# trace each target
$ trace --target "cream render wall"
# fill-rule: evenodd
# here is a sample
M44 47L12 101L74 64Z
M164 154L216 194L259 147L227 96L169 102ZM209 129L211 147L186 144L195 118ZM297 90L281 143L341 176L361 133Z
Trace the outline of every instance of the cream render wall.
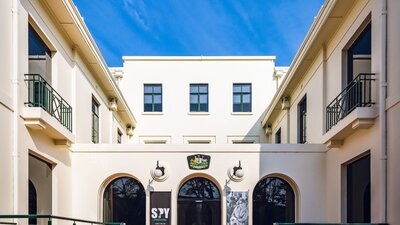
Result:
M384 174L383 164L385 157L382 153L382 143L386 137L388 142L387 195L387 222L394 224L400 223L400 217L398 213L400 198L397 191L400 186L399 179L394 175L400 170L398 163L400 156L398 149L399 143L398 139L399 127L396 119L400 113L399 108L400 92L397 85L399 67L397 62L399 51L398 38L400 34L398 27L400 5L398 1L388 0L388 11L387 42L382 39L382 13L383 1L354 1L348 13L344 16L336 32L327 42L317 46L320 53L312 59L312 63L304 74L298 74L294 71L293 76L304 75L302 79L291 93L290 123L288 127L285 122L287 115L286 111L282 110L271 123L273 135L280 126L291 129L290 143L296 143L297 125L297 101L307 92L307 142L312 143L324 143L327 139L325 132L325 108L343 89L342 75L344 68L342 61L343 55L342 51L347 48L358 35L365 24L371 21L372 31L372 54L371 69L376 79L372 84L372 98L375 103L372 107L376 109L376 115L370 128L353 131L345 137L343 145L334 147L327 151L326 158L326 183L326 221L335 222L346 222L346 181L345 177L347 164L366 154L371 154L371 222L380 222L385 221L385 211L382 178ZM378 114L378 110L381 105L379 101L379 87L382 83L382 69L387 63L387 84L388 88L386 104L387 121L387 135L382 135L380 118L383 114ZM382 43L386 44L388 52L387 61L382 61Z
M125 136L125 126L117 112L108 111L108 101L102 88L98 86L97 82L94 78L94 72L86 68L87 62L81 56L81 52L73 44L51 12L44 1L30 1L26 0L16 1L16 7L12 8L12 0L0 2L1 19L0 23L3 35L0 45L2 50L0 54L2 73L0 77L0 122L2 126L0 140L2 144L0 170L0 197L3 201L0 205L0 214L28 214L28 184L29 174L34 177L35 167L29 168L28 158L30 154L34 154L53 165L51 179L52 199L40 199L52 202L45 206L41 205L38 212L50 212L56 215L72 216L71 169L71 153L68 145L56 145L55 140L51 138L42 130L29 129L25 124L23 114L27 97L27 85L24 81L24 74L28 74L28 24L32 24L54 53L52 59L52 80L51 85L72 107L74 111L73 134L87 133L90 138L91 124L82 123L82 121L91 121L91 93L95 94L101 102L101 134L103 143L111 143L113 134L108 127L120 127ZM77 80L92 84L86 86L84 90L89 92L86 97L90 100L86 111L79 111L87 101L81 104L78 100L86 98L80 94L83 89L76 84ZM20 224L27 224L26 220L21 220ZM79 112L84 118L76 117ZM126 142L126 136L122 139Z
M135 129L131 143L139 143L140 137L153 136L165 136L170 137L172 143L183 143L184 136L215 136L217 144L226 144L230 136L241 137L247 136L259 139L261 143L267 143L266 136L261 126L261 119L265 109L276 90L276 86L273 80L274 66L274 57L146 57L124 57L124 78L119 82L119 86L124 94L139 123ZM252 113L232 113L233 83L252 83ZM209 113L190 113L189 108L190 84L208 83L209 91ZM163 113L149 113L143 112L143 84L162 84L163 97Z
M231 145L221 144L209 145L185 145L181 144L161 145L139 145L135 144L119 145L82 145L73 145L72 163L73 191L73 214L78 217L101 221L103 216L102 212L103 194L105 187L114 179L121 176L130 176L141 182L147 192L146 209L146 224L149 224L149 191L172 191L172 224L177 224L177 196L179 188L188 177L205 177L214 181L221 191L221 203L222 207L221 224L226 224L226 198L224 193L228 190L237 191L249 191L249 224L252 224L252 200L253 190L258 181L268 176L278 176L288 181L296 193L296 222L320 222L325 221L325 206L320 202L325 202L325 145L319 145L249 145ZM211 156L210 168L202 171L189 170L187 165L186 156L197 153L207 154ZM245 176L243 181L239 182L228 181L227 170L238 164L239 159L244 170ZM168 178L162 182L152 181L150 171L155 168L157 160L166 168ZM97 168L92 170L87 168Z

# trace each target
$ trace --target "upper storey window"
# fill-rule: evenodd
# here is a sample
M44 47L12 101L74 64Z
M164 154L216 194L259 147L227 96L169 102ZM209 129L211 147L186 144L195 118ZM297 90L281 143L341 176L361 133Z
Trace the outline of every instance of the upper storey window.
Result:
M252 97L252 91L251 84L246 83L248 84L233 84L233 112L251 112L252 105L251 101Z
M344 86L346 86L352 82L358 75L363 74L370 74L371 72L371 24L368 24L361 32L351 45L347 50L347 77L345 80Z
M208 112L208 84L190 84L190 112Z
M306 125L307 107L307 99L305 95L300 102L299 102L297 107L298 109L298 143L302 144L307 142L306 135L306 130L307 126Z
M38 74L42 76L50 85L51 83L51 59L52 55L51 51L40 36L30 24L28 30L28 44L29 62L28 67L29 74Z
M144 112L162 112L162 85L160 84L145 84L144 87Z

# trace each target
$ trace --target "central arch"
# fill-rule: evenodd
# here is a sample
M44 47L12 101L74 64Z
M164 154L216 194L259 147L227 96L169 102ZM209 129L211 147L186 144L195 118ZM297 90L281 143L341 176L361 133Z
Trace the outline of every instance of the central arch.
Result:
M219 189L215 183L209 179L202 177L193 177L184 182L181 186L178 193L178 225L221 225L221 193Z

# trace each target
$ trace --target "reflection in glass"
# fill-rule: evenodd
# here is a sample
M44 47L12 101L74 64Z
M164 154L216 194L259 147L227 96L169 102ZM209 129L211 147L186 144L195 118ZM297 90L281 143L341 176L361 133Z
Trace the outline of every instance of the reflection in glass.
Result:
M103 204L103 214L105 222L124 222L128 225L145 225L145 203L146 197L144 188L141 183L134 179L127 177L121 177L112 181L106 188L104 193Z
M189 180L184 183L181 187L178 194L178 225L221 225L221 197L220 192L216 185L211 181L205 178L197 177Z
M294 191L288 183L282 179L274 177L270 177L264 179L257 183L253 193L253 225L271 225L276 222L294 222L295 218L295 200Z
M183 185L179 191L178 197L181 198L197 198L216 199L220 199L220 193L217 187L210 180L203 178L194 178L189 180Z

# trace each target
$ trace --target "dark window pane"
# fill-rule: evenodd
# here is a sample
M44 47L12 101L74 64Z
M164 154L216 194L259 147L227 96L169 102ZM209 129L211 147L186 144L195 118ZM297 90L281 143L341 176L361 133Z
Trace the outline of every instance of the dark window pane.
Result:
M233 112L241 112L241 104L233 104Z
M203 112L208 112L208 104L200 104L200 111Z
M243 112L251 112L251 104L249 103L243 103Z
M147 112L151 112L152 110L152 104L144 104L144 111Z
M154 112L162 112L162 104L154 104Z
M197 103L195 104L190 104L190 111L193 112L197 112L198 110L198 104Z

